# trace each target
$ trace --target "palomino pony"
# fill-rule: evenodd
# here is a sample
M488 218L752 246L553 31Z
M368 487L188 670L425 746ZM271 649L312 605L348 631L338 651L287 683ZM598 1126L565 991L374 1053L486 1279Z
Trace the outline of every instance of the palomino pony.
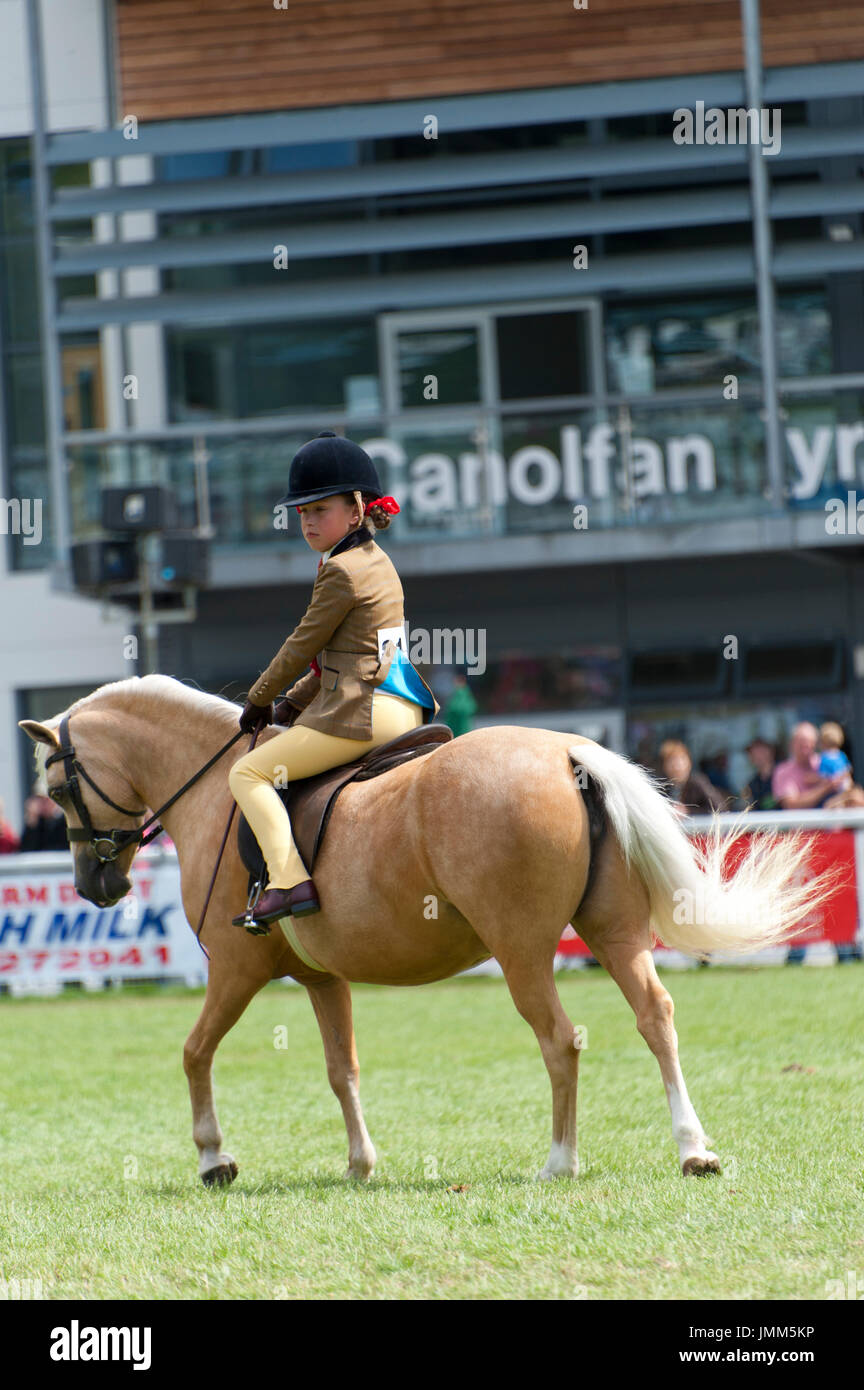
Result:
M247 901L247 876L232 835L226 848L201 936L211 956L205 1004L183 1050L201 1178L207 1186L233 1181L238 1165L224 1149L212 1095L212 1062L219 1043L267 981L290 975L307 988L322 1034L329 1081L343 1109L349 1143L349 1176L369 1178L377 1158L361 1112L349 981L412 986L449 977L493 956L500 963L516 1008L534 1030L550 1077L553 1097L552 1149L539 1177L577 1176L576 1101L580 1040L558 997L552 968L561 932L569 921L622 990L661 1069L683 1174L720 1172L687 1093L678 1057L672 998L657 977L652 956L652 925L666 946L704 957L710 951L750 952L783 941L826 892L823 880L800 881L807 846L799 836L756 835L732 878L723 879L726 846L717 832L701 850L689 842L667 800L639 767L587 739L541 729L512 726L474 730L373 780L349 783L336 804L313 871L323 910L293 921L300 948L320 969L299 958L276 923L269 935L254 936L231 923ZM76 784L92 825L137 829L237 732L238 706L159 674L109 683L68 707L69 737L85 777ZM159 818L178 849L185 917L197 925L232 801L226 773L247 745L238 742ZM128 873L137 842L106 863L86 837L73 842L76 890L99 907L113 905L132 889ZM21 721L41 764L59 747L60 714L45 722ZM45 774L71 828L81 827L62 761L50 759ZM599 788L600 834L591 834L584 787Z

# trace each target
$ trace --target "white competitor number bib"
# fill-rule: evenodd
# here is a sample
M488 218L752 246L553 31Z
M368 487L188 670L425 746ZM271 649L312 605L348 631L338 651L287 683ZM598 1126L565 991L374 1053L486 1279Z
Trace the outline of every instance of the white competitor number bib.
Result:
M403 654L407 656L407 638L403 624L396 627L377 629L378 649L378 656L379 662L383 660L385 656L384 648L388 642L401 649Z

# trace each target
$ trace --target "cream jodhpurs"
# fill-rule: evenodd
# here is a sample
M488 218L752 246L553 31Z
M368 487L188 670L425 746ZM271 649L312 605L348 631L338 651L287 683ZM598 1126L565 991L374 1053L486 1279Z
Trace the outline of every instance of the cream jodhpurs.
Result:
M229 771L230 790L256 837L266 861L268 881L263 887L288 889L308 879L309 875L295 845L289 818L274 784L277 780L281 786L354 760L384 743L423 724L423 710L420 705L396 695L374 691L372 707L373 738L366 740L338 737L304 726L290 726L277 736L238 759Z

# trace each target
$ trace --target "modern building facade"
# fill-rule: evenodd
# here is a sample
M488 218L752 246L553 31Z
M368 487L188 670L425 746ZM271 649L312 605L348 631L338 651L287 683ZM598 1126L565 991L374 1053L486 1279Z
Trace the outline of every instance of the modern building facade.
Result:
M68 545L99 533L99 490L109 483L165 482L177 497L185 524L212 527L215 565L194 622L161 629L159 669L237 696L259 672L303 612L314 571L294 518L273 514L295 448L325 426L347 434L370 450L403 510L383 540L402 573L416 656L442 699L454 664L485 665L470 681L485 718L581 729L649 760L660 736L683 733L700 759L729 756L733 781L745 773L744 745L756 731L781 739L798 716L839 718L864 759L864 606L856 502L864 450L864 11L786 1L690 0L661 8L634 0L594 0L585 10L559 3L338 1L335 5L88 0L41 4L36 26L21 0L0 0L0 21L19 44L10 60L31 128L2 111L3 240L3 497L43 497L51 544L8 536L4 595L32 586L15 627L26 650L50 594L91 623L71 688L128 673L119 640L130 619L115 612L108 625L71 590ZM40 676L19 674L17 654L8 674L5 713L39 699ZM34 213L24 232L14 218L25 185ZM43 270L44 297L33 295L34 264Z

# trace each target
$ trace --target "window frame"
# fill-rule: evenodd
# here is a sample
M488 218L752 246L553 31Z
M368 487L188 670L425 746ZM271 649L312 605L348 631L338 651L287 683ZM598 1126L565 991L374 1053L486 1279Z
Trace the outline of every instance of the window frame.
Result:
M499 412L503 406L514 403L501 401L495 328L495 319L502 317L521 317L537 313L562 313L581 311L587 315L587 362L590 380L586 392L573 391L570 395L594 399L606 396L606 377L603 338L602 303L600 298L582 296L565 299L494 302L437 310L407 310L378 314L379 360L384 410L388 418L415 419L437 409L443 412L454 409L441 402L431 402L425 406L404 407L401 400L398 355L398 338L401 333L436 328L473 328L477 331L479 362L480 400L458 408Z

